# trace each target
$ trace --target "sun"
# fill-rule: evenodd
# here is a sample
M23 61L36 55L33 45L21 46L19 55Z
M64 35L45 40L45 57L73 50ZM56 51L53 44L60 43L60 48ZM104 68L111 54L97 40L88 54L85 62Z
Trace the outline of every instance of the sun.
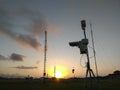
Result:
M58 71L55 73L55 77L58 78L63 78L63 76L62 72Z
M66 67L65 67L61 65L56 65L55 71L54 69L54 65L53 67L49 67L48 72L49 77L64 78L68 75Z

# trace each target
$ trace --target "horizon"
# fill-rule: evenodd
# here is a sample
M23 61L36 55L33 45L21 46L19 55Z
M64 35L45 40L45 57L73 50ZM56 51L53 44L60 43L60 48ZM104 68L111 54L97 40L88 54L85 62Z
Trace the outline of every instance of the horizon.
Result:
M13 75L27 76L29 75L33 77L43 77L44 53L44 31L47 30L48 34L47 50L47 54L46 71L49 77L54 77L54 66L56 66L56 70L58 77L68 78L73 76L72 70L74 66L75 71L74 73L76 77L85 77L86 67L85 69L86 63L86 56L80 54L80 50L76 47L74 48L69 46L69 42L79 41L84 38L83 30L81 29L80 20L86 20L86 33L89 40L89 44L90 64L95 74L96 74L92 49L91 48L92 45L90 33L90 24L92 24L93 34L94 38L97 61L99 76L105 76L111 73L116 70L120 70L120 54L119 56L120 50L120 34L120 11L119 13L120 5L120 1L116 0L97 0L99 1L93 0L90 1L86 0L47 0L24 0L19 1L13 0L12 1L6 0L0 0L0 40L1 44L0 45L0 75Z

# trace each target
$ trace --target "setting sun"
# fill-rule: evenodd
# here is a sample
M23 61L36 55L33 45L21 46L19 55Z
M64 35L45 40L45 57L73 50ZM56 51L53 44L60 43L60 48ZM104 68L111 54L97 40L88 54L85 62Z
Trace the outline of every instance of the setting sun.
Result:
M62 72L58 71L55 73L55 77L58 78L63 78L63 76Z
M48 71L49 76L52 77L60 78L64 78L68 75L67 70L64 66L56 65L56 70L54 72L54 66L49 68Z

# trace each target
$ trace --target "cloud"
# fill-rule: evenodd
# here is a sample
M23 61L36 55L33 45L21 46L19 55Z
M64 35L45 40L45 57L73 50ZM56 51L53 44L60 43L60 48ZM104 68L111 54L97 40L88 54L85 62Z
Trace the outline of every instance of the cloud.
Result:
M10 59L14 61L24 61L22 60L26 57L24 56L19 54L13 53L12 55L11 53Z
M47 29L48 33L56 33L54 34L59 33L60 33L60 32L62 29L56 25L54 25L50 23L48 23Z
M36 60L36 64L39 64L40 63L39 59L37 62Z
M18 1L14 0L8 1L10 0L0 0L0 33L1 33L9 37L13 40L20 46L25 47L23 48L33 49L37 51L43 51L42 43L40 41L41 37L45 36L44 35L44 31L46 30L50 33L58 33L60 31L58 27L58 26L51 24L46 16L40 12L39 6L35 6L40 4L37 3L41 1L36 1L22 0Z
M11 68L23 69L37 69L39 67L31 66L16 66L18 67L13 67Z
M35 37L31 35L28 35L18 34L8 30L0 30L0 32L1 32L8 36L14 40L19 44L25 47L31 48L37 50L42 50L41 45Z
M7 60L9 58L4 57L6 56L0 55L0 60Z
M36 10L32 7L35 7L33 6L30 7L28 3L25 1L17 2L14 0L10 2L8 1L6 1L10 3L6 3L5 1L2 1L0 4L0 33L2 33L6 35L18 43L18 45L20 45L24 47L31 48L38 51L39 50L40 52L41 48L42 48L38 38L39 37L44 35L44 32L47 28L47 23L45 19L44 15L41 14L40 11Z
M0 55L0 60L5 60L18 61L23 61L26 56L14 53L13 53L8 57L6 57L2 55Z

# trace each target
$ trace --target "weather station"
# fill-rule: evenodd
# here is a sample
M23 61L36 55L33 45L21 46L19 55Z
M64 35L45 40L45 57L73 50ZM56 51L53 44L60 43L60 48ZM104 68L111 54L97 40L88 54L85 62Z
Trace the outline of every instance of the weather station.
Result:
M96 77L95 75L92 69L91 70L90 61L88 49L88 46L89 42L86 36L86 22L87 21L83 20L81 22L81 27L83 31L84 37L81 41L73 42L69 42L69 45L72 47L78 47L80 50L80 54L85 54L87 58L86 67L86 73L84 82L83 86L83 90L101 90L100 86L99 85L98 78L97 80L98 74L96 59L95 53L94 44L93 36L91 24L90 25L91 29L92 43L94 56L96 69L96 75L97 73ZM94 81L96 83L93 83L93 79Z

